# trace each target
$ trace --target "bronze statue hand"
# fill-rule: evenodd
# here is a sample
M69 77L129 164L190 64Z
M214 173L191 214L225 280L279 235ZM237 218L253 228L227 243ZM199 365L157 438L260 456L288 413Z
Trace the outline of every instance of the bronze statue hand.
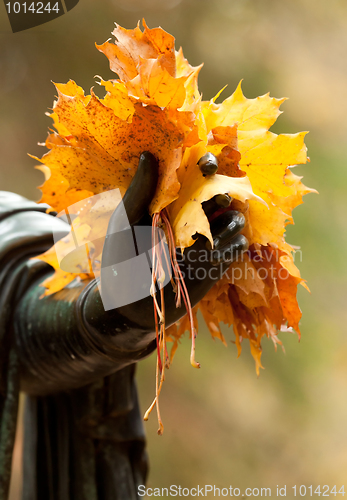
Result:
M120 264L144 252L151 254L151 218L148 213L148 207L154 195L158 177L158 162L150 152L141 153L137 172L121 203L111 217L104 246L102 260L101 285L103 301L111 310L112 298L118 297L127 303L117 307L117 298L114 303L117 313L145 331L154 331L153 300L149 293L148 273L132 270L130 263L126 272L122 274ZM240 234L245 222L243 214L235 211L228 211L212 219L211 230L214 241L213 251L207 239L203 235L195 234L196 242L182 253L177 249L177 259L189 293L192 306L201 300L214 283L218 281L233 260L242 252L248 249L248 243L245 237ZM176 308L174 291L170 282L164 288L166 324L169 325L181 318L186 312L184 307ZM231 198L227 194L216 196L211 200L202 204L206 214L210 219L218 209L230 206ZM198 163L203 174L208 175L216 173L218 167L216 158L208 152ZM149 230L137 231L142 241L137 241L137 253L134 246L134 235L138 226ZM147 291L147 296L139 300L134 300L139 289ZM131 228L127 229L124 223L125 211ZM101 326L95 320L95 314L92 323L98 330ZM167 277L171 270L166 270ZM112 312L106 311L111 316Z
M149 286L141 274L136 275L136 283L126 275L122 277L119 266L130 259L138 257L151 248L151 218L148 212L148 207L155 193L158 176L158 163L151 153L143 153L140 158L138 170L120 205L111 216L102 256L101 296L97 280L74 282L55 294L41 298L43 290L40 283L53 271L49 266L32 274L31 282L16 309L15 318L16 342L22 368L22 389L32 394L45 394L80 387L112 373L149 355L156 347L153 299L149 294ZM212 251L205 236L195 234L196 242L182 253L177 249L177 258L193 306L198 303L218 280L238 254L247 249L247 239L239 233L245 224L242 214L234 211L227 211L221 215L215 213L231 204L228 195L218 195L202 205L209 220L215 245ZM170 281L164 288L165 316L167 326L177 321L186 314L185 306L176 307L175 293ZM203 175L213 175L217 170L217 162L210 154L207 160L204 156L199 163ZM105 308L103 298L126 295L131 298L117 307ZM143 229L140 243L135 251L133 233ZM136 291L144 286L145 293L140 300L133 300ZM124 224L124 211L129 221ZM54 219L46 214L41 215L46 218ZM110 279L112 267L114 279Z

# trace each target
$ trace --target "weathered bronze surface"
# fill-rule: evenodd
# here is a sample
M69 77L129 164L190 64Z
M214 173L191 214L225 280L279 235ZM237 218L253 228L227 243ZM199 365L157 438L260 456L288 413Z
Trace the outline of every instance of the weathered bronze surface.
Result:
M11 460L16 426L19 390L26 392L24 427L24 479L23 500L134 500L138 499L137 486L145 483L147 471L144 430L138 404L134 376L136 362L150 354L156 347L152 296L116 309L105 311L96 281L74 282L64 289L48 297L40 298L44 289L39 285L52 271L51 266L33 258L53 246L53 233L63 236L70 231L70 226L46 212L48 206L34 203L12 193L0 192L0 481L0 500L7 500L11 468ZM193 307L223 274L236 250L245 249L238 233L243 227L240 214L232 212L213 219L211 228L218 253L218 269L199 280L195 276L196 267L216 270L214 253L206 249L206 238L197 235L195 244L180 256L184 272L191 266L185 281ZM147 209L157 185L158 165L153 156L148 153L141 156L137 173L122 201L131 225L152 225ZM119 230L119 206L111 217L103 251L103 266L124 260L130 252L123 240L113 233ZM165 288L165 309L167 327L185 314L184 307L176 308L174 292L170 283ZM212 200L205 207L208 216L220 208L221 204ZM196 251L211 252L210 260L201 262L196 257Z

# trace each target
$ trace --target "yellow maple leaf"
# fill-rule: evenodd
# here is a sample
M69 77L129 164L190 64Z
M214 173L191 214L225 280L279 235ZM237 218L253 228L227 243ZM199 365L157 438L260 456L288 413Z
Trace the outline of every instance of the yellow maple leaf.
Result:
M169 215L177 246L184 248L191 245L195 242L192 237L196 232L205 235L213 246L213 240L211 235L209 222L202 208L202 203L221 193L226 193L242 202L252 199L260 203L264 203L263 199L258 197L253 193L251 183L247 177L229 177L217 174L216 175L204 177L197 164L198 159L206 152L204 144L200 143L189 149L189 155L187 167L184 172L178 199L169 205ZM185 158L182 163L184 167Z
M97 214L99 231L93 232L87 200L94 195L118 188L123 195L132 180L142 151L150 151L159 160L159 183L149 210L154 218L166 209L176 246L184 248L193 244L193 235L197 232L203 234L212 241L209 222L200 204L218 194L228 193L233 199L230 209L239 210L245 215L246 225L243 232L250 244L249 252L231 265L228 271L191 313L165 333L174 343L171 358L185 330L189 328L199 308L212 335L225 342L219 323L233 325L236 345L240 354L243 339L248 339L258 373L261 366L261 340L264 335L272 339L275 345L280 344L277 333L286 326L292 327L299 333L300 310L296 300L297 284L306 285L293 261L294 250L285 240L285 225L293 222L292 209L302 202L302 195L315 191L304 186L290 168L307 160L304 133L276 135L269 130L281 112L279 108L285 99L274 99L267 94L250 100L244 97L240 83L234 93L220 104L216 104L216 98L204 102L199 92L197 79L201 67L192 67L183 55L182 49L175 51L174 38L160 28L149 29L144 22L144 32L138 26L131 31L116 25L114 32L115 42L108 41L96 47L108 58L111 69L119 78L107 81L100 78L98 82L106 91L104 98L98 98L92 91L88 96L74 81L56 85L58 96L51 115L56 132L51 133L46 141L48 152L40 159L46 180L42 187L42 200L58 211L65 210L75 203L85 200L84 211L74 222L77 232L89 227L86 239L99 238L93 259L101 260L102 246L100 238L111 212L109 208ZM54 293L77 275L82 279L88 276L88 258L81 268L69 274L60 269L51 249L42 257L56 269L56 273L45 285L48 293ZM196 162L207 152L213 153L218 158L218 175L203 177Z

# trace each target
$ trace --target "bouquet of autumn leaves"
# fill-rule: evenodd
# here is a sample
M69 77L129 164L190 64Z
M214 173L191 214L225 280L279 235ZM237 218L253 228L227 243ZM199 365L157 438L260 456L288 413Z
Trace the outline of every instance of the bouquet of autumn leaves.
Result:
M111 208L104 205L96 206L92 215L87 202L93 195L117 188L124 194L135 173L141 152L149 151L159 160L159 183L149 211L157 223L165 213L167 227L176 247L187 248L194 243L193 234L203 234L213 243L208 220L201 204L218 194L228 193L233 200L229 208L242 212L246 220L244 234L249 242L249 251L231 265L228 271L197 306L179 323L160 333L160 341L172 340L171 358L185 330L193 329L192 341L195 337L196 314L199 309L212 335L226 343L219 324L232 325L239 354L243 340L248 339L258 373L261 366L261 340L264 335L279 343L277 331L292 327L298 332L301 314L296 298L297 284L305 285L294 262L294 249L284 240L285 225L293 222L292 209L302 202L302 196L312 190L304 186L289 167L307 162L304 133L276 135L268 130L280 114L279 108L284 99L271 98L268 94L254 99L245 99L240 84L233 94L220 104L216 104L217 96L209 101L203 101L196 82L201 67L192 67L184 57L182 50L175 51L174 38L160 28L149 29L144 22L144 32L138 26L130 31L117 25L113 32L115 40L96 47L108 58L111 68L119 78L106 81L99 77L98 83L105 89L105 96L99 99L93 91L88 95L73 81L56 85L58 96L51 114L55 129L47 138L46 145L49 150L40 161L47 181L41 186L42 200L59 212L75 204L81 207L74 222L74 233L91 241L92 255L85 258L77 257L69 273L59 268L55 249L60 245L60 252L69 253L69 244L66 238L40 257L55 268L56 272L45 282L46 294L55 293L76 278L83 279L94 277L91 273L91 257L94 271L101 260L102 247L100 236L105 235ZM218 174L204 177L196 163L209 151L218 159Z

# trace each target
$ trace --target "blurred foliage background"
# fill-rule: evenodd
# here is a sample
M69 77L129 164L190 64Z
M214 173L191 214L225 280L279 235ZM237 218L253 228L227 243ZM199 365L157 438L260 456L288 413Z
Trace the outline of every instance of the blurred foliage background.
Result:
M148 485L156 488L175 484L190 487L205 484L228 487L272 487L287 485L287 497L292 498L292 485L327 485L340 487L347 478L347 405L346 266L345 251L347 240L346 196L347 126L347 4L345 0L206 0L82 0L67 14L53 22L13 35L3 6L0 21L0 189L13 191L35 200L41 195L35 186L43 183L43 174L33 169L35 162L26 153L41 155L45 150L36 144L45 140L51 121L44 112L52 106L55 90L51 81L64 82L72 78L87 91L95 84L94 75L113 78L105 57L96 50L93 42L102 43L110 36L114 22L131 29L144 16L149 27L160 26L176 37L176 49L181 45L191 65L205 64L198 83L205 99L210 99L227 83L222 99L232 93L240 79L244 78L243 91L247 98L270 92L275 97L287 96L291 99L281 106L284 111L272 130L286 134L308 129L307 142L311 163L296 168L307 186L316 188L321 194L306 196L304 205L294 210L295 225L288 228L287 241L302 248L302 261L297 263L313 294L299 289L299 301L303 311L301 343L294 334L280 333L286 352L275 353L271 342L264 340L263 369L257 379L247 344L238 360L232 331L225 331L229 348L211 340L205 328L201 328L197 341L197 357L203 368L194 371L189 362L190 340L185 338L167 375L161 399L161 410L165 428L163 437L158 437L155 413L146 424L151 468ZM138 384L143 412L151 402L155 389L155 358L151 357L138 366ZM20 481L19 452L16 457L12 500L19 499Z

